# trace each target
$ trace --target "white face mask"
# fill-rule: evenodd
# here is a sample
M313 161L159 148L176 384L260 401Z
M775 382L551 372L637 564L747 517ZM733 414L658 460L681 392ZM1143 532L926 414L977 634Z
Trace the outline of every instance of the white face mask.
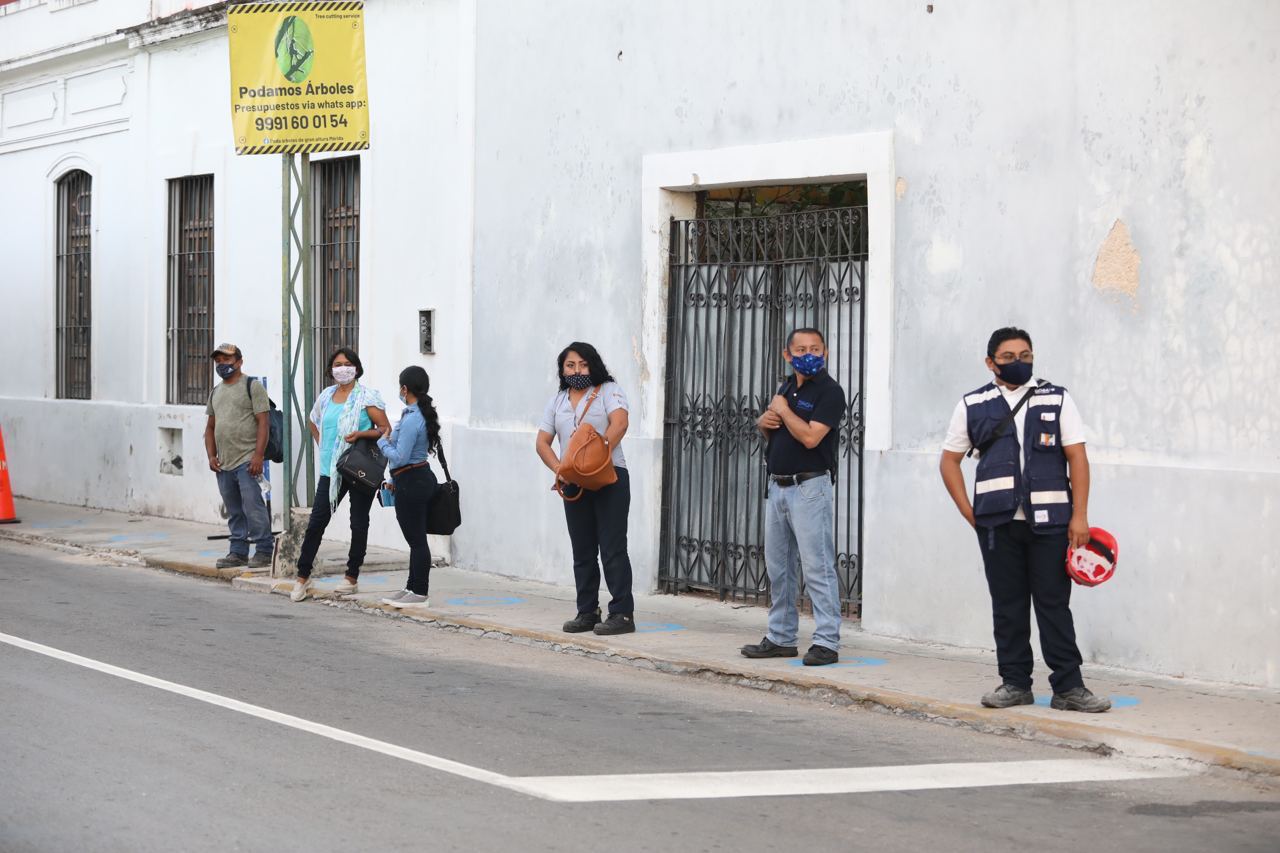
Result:
M349 384L355 380L357 371L355 366L345 365L347 366L334 366L331 371L334 378L340 385L345 385Z

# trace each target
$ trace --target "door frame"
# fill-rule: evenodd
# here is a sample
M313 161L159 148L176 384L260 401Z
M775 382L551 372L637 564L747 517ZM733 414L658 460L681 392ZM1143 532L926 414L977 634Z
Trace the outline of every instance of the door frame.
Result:
M641 290L643 324L637 355L645 378L640 387L640 398L632 409L633 429L661 440L664 430L668 312L670 219L695 219L697 191L731 187L834 182L862 179L867 183L868 246L865 319L863 465L876 453L892 447L892 366L894 287L894 231L896 192L893 131L884 131L737 147L647 155L643 157L641 200L642 285ZM632 499L660 508L663 452L655 452L651 471ZM647 531L643 549L655 556L660 553L661 524L653 524ZM862 497L865 506L876 500L874 478L865 476ZM863 554L873 553L874 531L867 530L861 548ZM657 587L656 566L651 575L652 589Z

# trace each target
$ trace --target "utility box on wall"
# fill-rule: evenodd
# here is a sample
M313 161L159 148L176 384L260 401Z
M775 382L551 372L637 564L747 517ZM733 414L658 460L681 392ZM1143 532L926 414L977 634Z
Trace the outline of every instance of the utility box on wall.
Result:
M420 350L422 354L434 354L434 309L431 310L421 310L419 313L419 328Z

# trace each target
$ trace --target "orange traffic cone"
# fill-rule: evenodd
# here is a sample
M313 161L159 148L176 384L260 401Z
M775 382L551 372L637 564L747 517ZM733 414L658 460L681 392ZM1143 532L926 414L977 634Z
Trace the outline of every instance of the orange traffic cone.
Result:
M0 431L0 524L11 523L17 523L21 521L16 517L12 490L10 484L7 461L4 446L2 431Z

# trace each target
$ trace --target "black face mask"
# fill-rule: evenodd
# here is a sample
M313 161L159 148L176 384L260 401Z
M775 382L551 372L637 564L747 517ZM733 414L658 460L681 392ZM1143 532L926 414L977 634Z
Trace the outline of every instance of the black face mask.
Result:
M1033 371L1033 364L1020 361L1016 361L1003 365L997 364L997 371L1000 379L1012 386L1017 387L1024 385L1031 379Z
M229 378L234 374L236 369L233 364L216 364L215 370L219 377L225 380Z
M593 385L590 375L576 374L565 375L566 384L571 388L578 390L585 390Z

